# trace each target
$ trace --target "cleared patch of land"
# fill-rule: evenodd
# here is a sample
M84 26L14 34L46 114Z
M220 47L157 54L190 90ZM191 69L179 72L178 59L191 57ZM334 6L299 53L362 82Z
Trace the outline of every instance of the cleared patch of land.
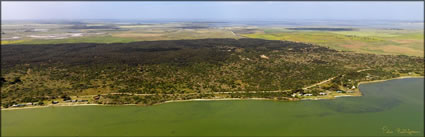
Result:
M341 30L335 31L308 31L310 30L302 31L296 31L281 29L271 28L273 29L265 29L261 32L257 32L253 34L241 34L242 36L250 38L257 38L271 40L283 40L316 44L322 46L328 47L339 50L352 51L363 53L403 55L420 56L424 56L424 39L423 30L371 30L373 29L345 31Z

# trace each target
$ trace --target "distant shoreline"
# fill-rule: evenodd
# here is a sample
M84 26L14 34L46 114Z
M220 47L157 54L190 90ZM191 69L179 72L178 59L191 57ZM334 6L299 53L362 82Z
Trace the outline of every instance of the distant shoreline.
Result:
M29 107L9 108L2 108L1 111L13 110L30 109L40 108L55 107L75 106L118 106L139 105L137 104L124 104L118 105L98 104L93 104L95 103L87 104L71 104L63 103L61 104L52 104L44 106L33 106ZM198 99L178 100L171 100L159 103L152 105L157 105L169 103L182 102L202 101L220 101L239 100L273 100L275 99L263 98L213 98L211 99ZM403 76L399 77L381 80L365 81L359 82L358 86L362 84L367 84L372 83L383 82L391 80L399 79L416 78L424 78L424 76ZM352 97L356 95L339 95L337 96L332 96L335 98L319 98L321 97L315 98L307 98L292 100L284 100L287 101L291 101L320 100L325 100L332 99L340 97Z
M380 80L366 81L362 81L358 83L358 86L362 84L374 83L387 81L391 80L400 79L415 78L424 78L425 76L403 76L394 78Z

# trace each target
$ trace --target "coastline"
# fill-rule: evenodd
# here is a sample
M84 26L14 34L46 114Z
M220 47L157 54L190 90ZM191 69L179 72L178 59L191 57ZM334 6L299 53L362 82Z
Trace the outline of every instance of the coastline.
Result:
M133 105L137 105L139 104L126 104L118 105L98 104L93 104L95 103L87 104L78 104L72 103L74 104L61 103L63 104L51 104L43 106L20 107L18 108L1 108L1 111L13 110L30 109L42 108L53 107L60 107L79 106L120 106ZM218 101L239 100L274 100L276 99L264 98L212 98L210 99L198 99L178 100L171 100L159 103L152 105L159 105L168 103L181 102L203 101ZM418 78L424 78L424 76L403 76L399 77L380 80L366 81L362 81L358 83L357 87L362 84L367 84L372 83L383 82L396 79ZM316 100L324 100L333 99L341 97L354 97L357 95L339 95L337 96L333 96L333 98L322 98L318 97L314 98L306 98L290 100L284 100L287 101L295 101ZM359 92L361 93L360 89ZM143 106L144 105L139 105L141 106ZM363 94L359 95L362 96L362 95Z
M46 108L51 107L64 107L83 106L134 106L139 104L122 104L118 105L100 104L93 104L95 103L89 104L69 104L63 103L61 104L55 104L53 105L51 104L43 106L36 106L26 107L8 108L2 108L1 111L15 110L28 109ZM179 100L171 100L159 103L154 104L152 105L157 105L169 103L179 102L183 102L202 101L219 101L238 100L272 100L274 99L262 98L216 98L214 99L197 99ZM145 105L141 105L139 106L143 106Z
M161 103L153 104L156 105L164 104L168 103L181 102L185 102L200 101L223 101L238 100L273 100L275 99L263 98L215 98L211 99L196 99L180 100L174 100L166 101Z
M35 106L25 107L9 108L2 108L1 111L14 110L29 109L43 108L52 107L62 107L77 106L91 106L104 105L102 104L68 104L65 103L61 104L55 104L53 105L51 104L43 106Z
M366 81L363 81L359 82L357 86L361 85L362 84L374 83L378 82L382 82L390 80L400 79L415 78L425 78L425 76L403 76L399 77L387 79L379 80Z

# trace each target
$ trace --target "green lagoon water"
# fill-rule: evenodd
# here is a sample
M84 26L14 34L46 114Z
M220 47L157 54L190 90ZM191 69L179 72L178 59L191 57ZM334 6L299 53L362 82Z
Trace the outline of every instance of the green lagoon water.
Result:
M1 128L3 136L99 136L231 136L387 136L391 135L398 136L424 136L424 78L410 78L408 79L400 79L377 83L364 84L360 86L360 90L365 94L361 97L345 97L332 100L288 102L278 101L204 101L170 103L146 107L136 106L90 106L68 107L54 107L33 109L2 111ZM397 128L406 129L417 132L412 134L398 133ZM383 132L383 127L393 131L392 135Z

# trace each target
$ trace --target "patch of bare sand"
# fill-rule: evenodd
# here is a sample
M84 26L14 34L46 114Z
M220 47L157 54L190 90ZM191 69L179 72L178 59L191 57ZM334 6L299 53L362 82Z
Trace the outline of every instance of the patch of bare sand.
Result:
M405 44L418 43L423 43L424 41L423 40L411 39L404 39L400 40L391 40L393 41L401 44Z
M397 46L393 45L387 45L389 46L385 46L381 48L378 48L384 51L384 52L391 53L405 54L414 55L423 55L423 51L421 51L413 49L406 47Z
M343 47L349 49L360 49L365 46L363 45L365 44L348 44L344 45L340 45Z

